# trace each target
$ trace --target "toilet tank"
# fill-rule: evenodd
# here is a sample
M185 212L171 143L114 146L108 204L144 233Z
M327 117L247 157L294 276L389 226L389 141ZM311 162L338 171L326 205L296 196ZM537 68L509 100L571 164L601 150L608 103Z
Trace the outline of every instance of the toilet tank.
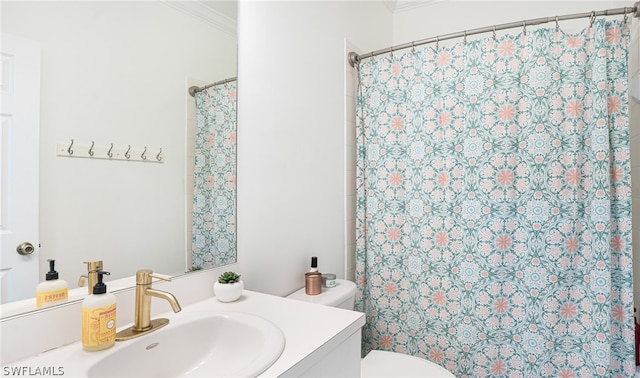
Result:
M287 298L335 307L351 310L354 310L354 305L356 289L355 283L347 280L340 279L336 279L336 286L332 288L328 288L322 287L322 293L315 295L307 295L304 287L287 296Z

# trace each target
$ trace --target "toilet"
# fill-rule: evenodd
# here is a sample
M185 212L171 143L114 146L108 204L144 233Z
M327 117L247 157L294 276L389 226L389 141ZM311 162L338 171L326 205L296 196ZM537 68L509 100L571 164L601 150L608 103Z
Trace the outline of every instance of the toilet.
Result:
M361 377L412 377L455 378L455 376L441 366L421 358L394 352L374 350L368 353L361 361ZM315 295L306 295L304 287L286 297L287 298L350 310L354 310L356 287L355 283L347 280L336 279L336 286L332 288L323 288L321 294Z

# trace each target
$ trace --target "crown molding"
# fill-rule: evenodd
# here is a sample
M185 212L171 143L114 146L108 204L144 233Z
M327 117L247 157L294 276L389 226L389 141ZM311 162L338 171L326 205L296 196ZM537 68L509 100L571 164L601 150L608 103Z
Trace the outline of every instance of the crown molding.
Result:
M219 29L233 36L237 36L237 21L220 12L217 11L206 5L202 1L196 0L192 1L176 0L161 0L166 4L195 18Z
M397 0L382 0L382 1L391 12L394 12L395 10Z
M390 8L394 13L396 12L409 10L426 6L431 5L442 2L446 1L448 0L384 0Z

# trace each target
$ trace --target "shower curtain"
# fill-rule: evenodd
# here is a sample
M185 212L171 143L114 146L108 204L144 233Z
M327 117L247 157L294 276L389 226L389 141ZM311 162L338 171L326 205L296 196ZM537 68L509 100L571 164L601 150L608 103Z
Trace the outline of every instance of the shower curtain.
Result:
M196 135L195 152L192 239L192 265L202 268L210 268L229 264L236 261L236 116L236 82L231 82L196 93L197 123L198 130Z
M552 28L458 43L450 47L433 46L370 59L359 65L357 191L357 309L366 313L367 321L363 335L363 354L374 348L416 355L442 365L458 377L631 377L635 372L631 252L631 198L627 79L628 24L600 19L576 35Z

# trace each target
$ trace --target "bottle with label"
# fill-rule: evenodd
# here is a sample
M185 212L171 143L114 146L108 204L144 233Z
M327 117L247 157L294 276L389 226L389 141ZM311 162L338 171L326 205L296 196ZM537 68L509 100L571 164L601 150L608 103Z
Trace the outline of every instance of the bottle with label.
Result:
M116 336L116 296L107 292L107 287L103 282L103 275L110 275L110 273L101 270L97 272L98 280L93 289L93 294L88 296L83 300L82 307L82 344L85 351L97 351L109 348L114 345Z
M36 307L41 308L48 307L60 303L66 302L68 299L68 285L66 281L62 279L59 279L59 275L57 271L55 271L55 260L49 259L50 270L45 277L46 280L40 283L36 288Z

